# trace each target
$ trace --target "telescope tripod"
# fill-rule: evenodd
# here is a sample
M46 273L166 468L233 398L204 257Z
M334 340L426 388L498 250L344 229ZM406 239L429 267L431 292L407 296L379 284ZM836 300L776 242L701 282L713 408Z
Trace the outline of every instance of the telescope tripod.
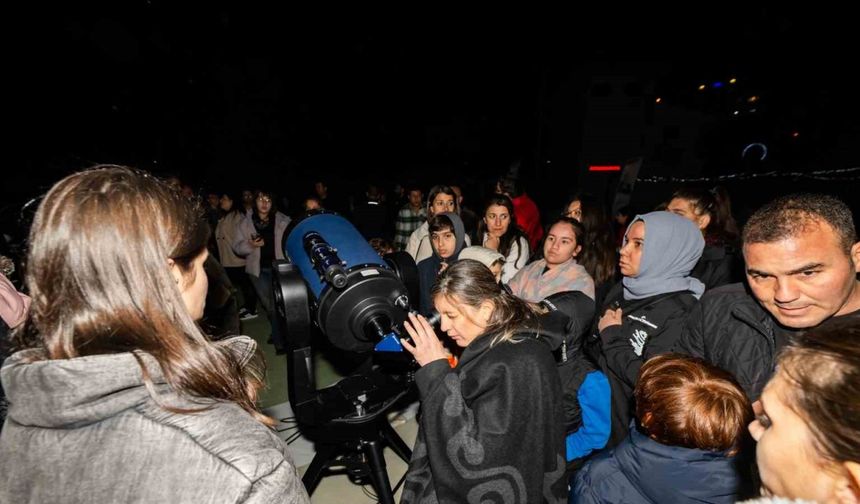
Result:
M309 494L313 492L324 474L334 467L342 466L347 474L360 477L369 476L379 501L384 504L394 504L393 490L388 476L386 464L383 454L383 447L388 446L402 459L408 463L411 457L411 450L391 426L383 414L366 422L354 424L328 425L325 429L324 440L316 443L317 452L303 477L303 482Z

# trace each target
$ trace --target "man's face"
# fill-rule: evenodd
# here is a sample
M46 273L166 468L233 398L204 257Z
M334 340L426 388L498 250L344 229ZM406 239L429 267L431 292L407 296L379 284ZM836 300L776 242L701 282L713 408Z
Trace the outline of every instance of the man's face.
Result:
M457 200L458 205L462 205L463 201L463 196L461 188L458 186L450 186L453 192L455 193Z
M423 193L419 190L413 190L409 192L408 200L410 205L415 208L418 208L422 206L423 198Z
M747 268L747 277L751 290L762 306L772 314L781 325L791 328L807 328L815 326L833 316L847 314L860 308L860 287L855 276L860 268L860 243L855 244L847 256L840 243L839 236L833 228L824 222L812 221L795 236L773 243L747 243L743 250Z
M243 190L242 195L243 203L247 205L250 205L254 203L254 194L252 191L248 190Z
M327 186L322 182L315 182L314 187L316 194L321 197L325 196L327 193Z

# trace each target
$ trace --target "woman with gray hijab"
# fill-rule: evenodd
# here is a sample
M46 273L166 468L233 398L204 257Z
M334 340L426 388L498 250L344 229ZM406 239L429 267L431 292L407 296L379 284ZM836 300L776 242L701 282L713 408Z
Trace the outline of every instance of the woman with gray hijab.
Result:
M691 221L669 212L661 211L637 216L628 227L620 253L619 264L623 279L609 291L602 308L598 310L599 318L593 328L587 350L598 363L609 380L612 391L612 433L608 447L613 447L624 439L629 429L633 391L641 365L651 357L670 351L680 334L688 312L704 291L704 284L689 275L701 256L704 246L702 234Z

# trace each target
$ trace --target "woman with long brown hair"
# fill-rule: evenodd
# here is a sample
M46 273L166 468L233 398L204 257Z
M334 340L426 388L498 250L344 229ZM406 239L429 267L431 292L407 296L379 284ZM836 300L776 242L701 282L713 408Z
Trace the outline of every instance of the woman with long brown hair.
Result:
M0 444L0 502L262 502L308 502L308 498L285 446L270 428L271 421L256 410L255 397L262 380L254 365L254 341L240 336L214 345L194 323L202 316L208 284L202 265L207 256L208 228L199 207L150 175L118 166L102 166L64 178L48 192L37 211L31 231L26 282L33 299L27 331L17 333L20 350L4 362L1 376L11 404Z

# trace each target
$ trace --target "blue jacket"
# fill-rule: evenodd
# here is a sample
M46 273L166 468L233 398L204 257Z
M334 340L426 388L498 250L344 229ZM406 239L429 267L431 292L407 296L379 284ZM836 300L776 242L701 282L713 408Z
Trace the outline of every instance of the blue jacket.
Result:
M631 427L629 436L615 448L596 456L583 467L578 474L569 502L589 504L606 503L644 504L657 503L709 503L730 504L736 501L740 478L736 470L734 457L728 457L723 453L663 445L640 433L635 427Z

